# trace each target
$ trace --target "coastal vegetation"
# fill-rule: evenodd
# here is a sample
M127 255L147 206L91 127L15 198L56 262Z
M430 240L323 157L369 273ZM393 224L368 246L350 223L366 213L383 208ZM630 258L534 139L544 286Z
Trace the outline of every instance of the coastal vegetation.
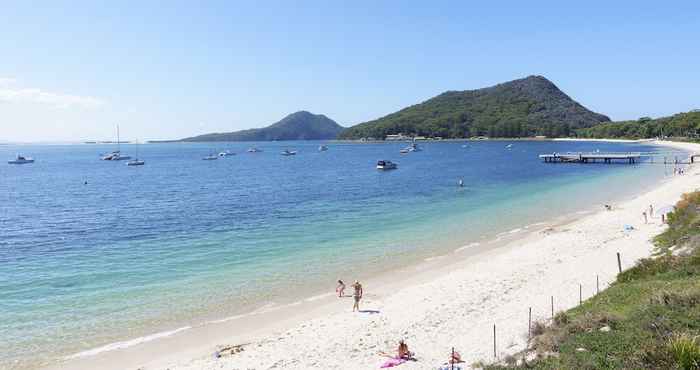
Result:
M649 117L643 117L637 120L622 121L602 123L591 127L580 129L576 132L577 136L585 138L612 138L639 139L661 137L667 137L697 139L700 137L700 109L688 112L675 114L675 115L653 119Z
M324 115L315 114L305 111L300 111L291 114L279 121L265 128L253 129L224 133L211 133L183 139L180 141L193 142L232 141L248 141L303 140L324 140L336 138L343 129L339 124Z
M564 137L572 135L576 130L593 126L601 122L611 121L607 116L590 111L572 99L546 78L541 76L531 76L482 89L462 91L448 91L419 104L414 105L375 120L359 124L343 131L340 135L339 139L349 139L372 138L383 139L388 135L402 134L418 136L451 138L461 138L477 136L500 137L531 137L540 135L551 137Z
M622 272L612 286L573 309L558 313L550 323L535 323L532 328L532 337L525 352L509 357L503 364L484 366L492 369L700 369L700 191L684 195L668 218L669 229L655 238L657 251L654 257L641 260L632 268Z

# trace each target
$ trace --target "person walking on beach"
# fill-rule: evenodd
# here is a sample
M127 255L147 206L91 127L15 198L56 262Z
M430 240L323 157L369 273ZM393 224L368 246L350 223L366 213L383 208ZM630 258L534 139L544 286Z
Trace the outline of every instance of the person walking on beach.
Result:
M343 297L344 295L344 291L346 287L343 281L342 280L338 280L338 285L336 289L337 294L338 292L338 297Z
M649 217L653 218L654 217L653 210L654 212L653 205L649 205Z
M353 312L358 311L360 310L359 305L359 303L363 295L363 289L361 284L356 280L353 285L354 290L353 297L354 299Z
M643 214L644 222L646 225L648 222L647 213L646 211L643 211L642 216Z

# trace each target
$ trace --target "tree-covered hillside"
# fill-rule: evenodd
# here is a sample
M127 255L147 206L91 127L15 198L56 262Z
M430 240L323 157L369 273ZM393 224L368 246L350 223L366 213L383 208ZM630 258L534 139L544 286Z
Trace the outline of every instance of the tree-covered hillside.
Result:
M700 111L690 111L692 112L679 113L672 116L655 119L644 117L637 120L613 122L606 123L579 130L577 136L588 138L624 138L633 139L652 138L665 136L670 137L682 137L697 138L700 133Z
M576 102L556 87L552 82L541 76L532 76L483 89L463 91L449 91L416 105L411 106L381 118L351 127L341 133L340 139L355 139L366 137L383 138L387 135L401 133L410 135L433 136L448 138L460 138L474 136L505 137L524 137L542 135L553 137L568 136L575 130L592 126L598 123L610 121L608 117L591 111Z
M300 111L289 115L278 122L264 128L256 129L252 129L226 133L212 133L184 139L181 141L196 142L221 141L257 141L290 140L323 140L336 138L343 128L334 121L324 115L318 115L305 111Z

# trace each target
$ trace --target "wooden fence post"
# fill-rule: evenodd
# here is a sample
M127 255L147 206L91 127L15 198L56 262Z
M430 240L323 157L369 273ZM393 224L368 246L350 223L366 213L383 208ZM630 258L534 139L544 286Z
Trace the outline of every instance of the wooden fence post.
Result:
M551 316L553 320L554 318L554 305L553 296L551 296Z
M496 326L494 323L493 328L493 344L494 358L497 358L496 341Z
M600 276L596 275L596 294L599 294L599 277Z
M582 303L582 284L579 284L579 305L583 304Z
M532 307L529 307L528 325L528 341L530 340L531 336L531 325L532 311Z
M622 272L621 263L621 259L620 254L621 253L617 252L617 256L618 270L620 274Z

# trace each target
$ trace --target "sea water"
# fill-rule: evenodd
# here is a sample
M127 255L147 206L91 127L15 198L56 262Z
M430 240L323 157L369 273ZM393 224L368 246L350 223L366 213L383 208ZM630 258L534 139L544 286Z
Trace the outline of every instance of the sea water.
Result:
M121 145L122 153L146 160L146 166L128 167L124 162L100 161L100 154L116 149L107 145L0 145L0 266L0 366L29 367L118 342L180 330L201 322L243 313L333 290L336 278L350 280L479 243L503 233L516 232L532 224L618 200L647 189L672 172L672 166L660 164L553 164L540 162L537 154L572 151L668 151L661 147L640 144L540 141L421 142L422 151L403 155L398 153L407 143L348 144L330 142L328 151L317 151L318 142L229 143ZM36 159L34 164L20 165L3 164L18 152ZM398 170L380 172L374 167L380 158L398 162ZM228 149L238 154L204 162L201 157ZM294 157L279 155L286 148L299 151ZM245 152L252 145L264 150L258 154Z

